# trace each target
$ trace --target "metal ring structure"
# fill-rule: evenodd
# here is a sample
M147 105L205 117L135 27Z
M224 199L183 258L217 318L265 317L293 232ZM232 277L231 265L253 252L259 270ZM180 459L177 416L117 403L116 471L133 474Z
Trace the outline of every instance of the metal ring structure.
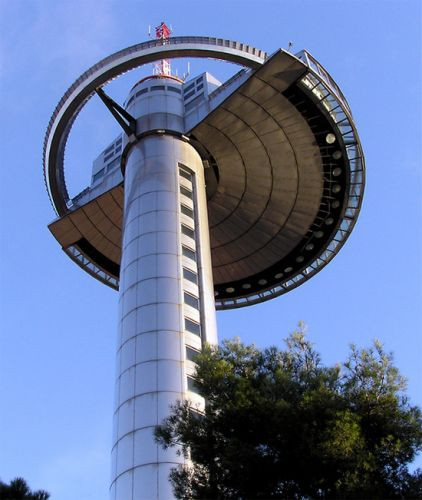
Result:
M64 151L71 127L79 112L97 89L126 72L148 63L164 58L193 57L216 59L241 65L256 70L267 61L267 53L248 45L233 41L209 37L188 37L173 37L165 41L155 40L141 43L122 50L105 58L83 73L67 91L59 102L48 125L43 151L44 175L47 190L56 213L61 217L69 212L69 197L65 183L64 166ZM347 101L330 75L308 52L303 51L295 56L307 69L307 73L297 84L323 112L336 131L348 170L345 195L340 218L330 232L329 238L314 259L279 271L274 275L278 278L258 292L233 298L216 296L216 308L222 310L242 307L265 301L285 293L305 282L324 267L338 252L352 231L361 207L364 185L364 158L360 142ZM118 279L100 269L75 248L65 252L88 272L113 288L118 289Z
M47 128L43 152L44 176L47 190L56 213L61 216L67 212L66 204L69 200L64 175L64 152L67 140L72 124L83 107L92 96L96 89L103 86L115 78L142 65L153 62L160 59L186 57L213 58L242 65L254 69L260 66L265 61L267 54L260 50L245 44L229 40L207 37L186 36L171 38L165 41L155 40L141 43L124 49L105 58L90 68L73 83L61 99L54 111Z

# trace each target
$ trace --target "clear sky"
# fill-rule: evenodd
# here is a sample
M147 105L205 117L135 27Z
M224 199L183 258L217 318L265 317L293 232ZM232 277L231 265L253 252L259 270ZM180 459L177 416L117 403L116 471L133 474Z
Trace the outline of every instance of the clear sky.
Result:
M46 228L54 217L42 178L42 144L48 121L60 97L82 72L108 54L146 39L148 27L164 20L173 25L174 35L208 35L238 40L271 52L293 41L293 52L306 48L326 67L342 89L351 106L366 156L367 186L361 216L350 239L329 266L301 287L270 302L244 309L218 313L219 339L237 336L261 346L280 345L301 319L309 325L309 335L328 365L344 360L351 342L367 347L376 336L394 353L397 366L408 379L408 391L414 404L422 405L421 376L422 333L421 302L421 1L316 0L192 1L0 0L1 80L1 151L0 220L1 224L0 381L0 478L7 481L19 475L27 479L31 487L50 490L53 500L95 500L107 498L112 416L117 293L88 276L67 258ZM75 126L66 155L66 167L73 194L89 183L92 160L119 130L97 100L93 98ZM121 103L132 84L152 66L127 74L121 82L113 82L106 90ZM192 76L208 68L222 80L237 70L230 64L191 60ZM183 74L187 63L181 60L173 65Z

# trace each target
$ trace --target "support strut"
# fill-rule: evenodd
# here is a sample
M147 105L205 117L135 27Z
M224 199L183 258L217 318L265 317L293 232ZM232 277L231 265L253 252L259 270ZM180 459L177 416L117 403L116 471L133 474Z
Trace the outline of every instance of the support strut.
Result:
M101 88L96 89L97 94L119 124L122 128L131 141L135 140L136 128L136 122L135 118L131 115L123 108L105 93Z

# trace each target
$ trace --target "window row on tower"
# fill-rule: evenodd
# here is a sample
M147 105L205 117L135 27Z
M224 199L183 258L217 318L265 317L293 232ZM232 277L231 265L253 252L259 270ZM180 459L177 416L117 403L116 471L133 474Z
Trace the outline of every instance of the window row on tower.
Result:
M104 167L95 174L93 176L92 180L93 184L95 182L102 177L107 173L114 169L118 166L120 165L121 156L118 156L105 167Z
M167 85L168 86L162 85L152 85L154 86L144 88L138 91L133 95L130 97L126 104L126 108L127 107L133 103L135 99L136 99L140 96L145 94L149 92L160 91L164 91L166 90L177 94L181 94L182 90L178 87Z
M183 275L184 319L186 360L193 362L200 351L202 334L200 318L201 314L200 294L199 292L200 282L198 274L198 257L195 217L195 195L194 174L184 166L179 164L180 204L180 215L182 251ZM187 390L198 394L194 378L188 374L187 377ZM198 341L193 340L197 337Z

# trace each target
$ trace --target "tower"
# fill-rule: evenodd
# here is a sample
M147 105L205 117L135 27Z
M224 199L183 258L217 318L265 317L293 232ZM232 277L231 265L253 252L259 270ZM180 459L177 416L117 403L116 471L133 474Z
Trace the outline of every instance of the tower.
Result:
M298 286L324 267L337 253L352 230L359 213L364 185L364 158L348 103L330 75L306 50L294 55L281 49L270 55L240 42L206 37L170 37L162 24L156 39L130 47L102 60L79 77L61 99L49 123L44 146L44 167L47 189L58 217L48 227L69 257L91 275L119 292L119 329L117 346L116 395L113 437L111 498L120 500L134 498L171 498L168 471L184 461L173 450L163 451L153 442L153 428L170 412L169 406L178 399L189 398L200 410L205 401L194 391L194 357L204 342L216 343L215 310L243 307L276 297ZM94 161L91 185L71 200L68 195L64 177L64 151L70 128L82 107L96 92L121 126L122 132ZM170 74L169 57L211 57L240 64L243 68L223 85L207 73L184 82ZM155 74L135 83L122 107L102 91L108 81L131 69L157 60Z

